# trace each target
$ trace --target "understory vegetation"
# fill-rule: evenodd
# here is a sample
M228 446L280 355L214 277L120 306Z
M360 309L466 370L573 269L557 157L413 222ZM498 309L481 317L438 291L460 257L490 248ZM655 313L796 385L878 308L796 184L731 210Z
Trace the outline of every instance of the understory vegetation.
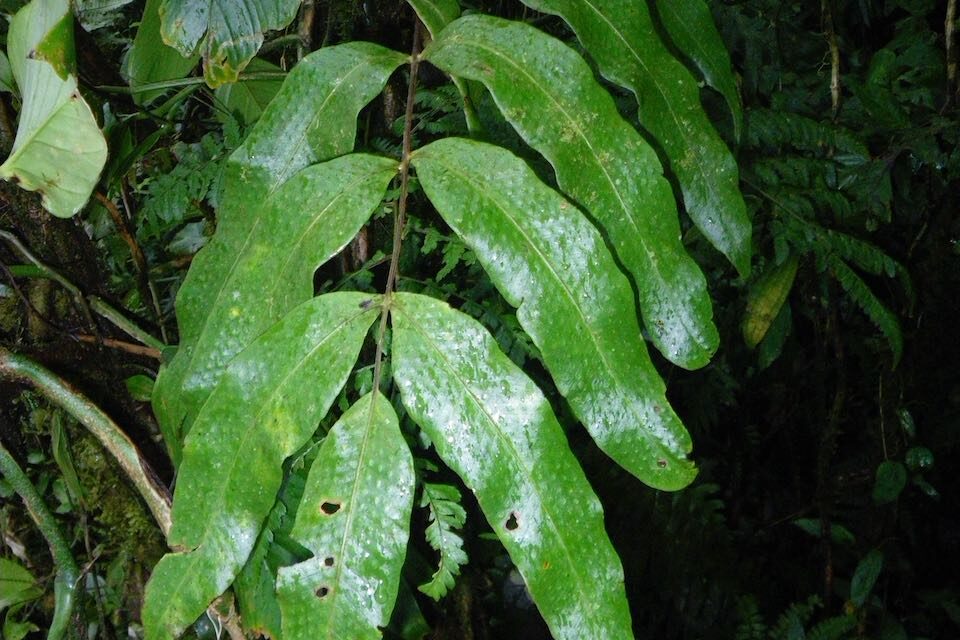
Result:
M960 380L960 344L952 333L960 318L960 124L956 0L642 0L396 0L360 3L343 0L0 0L0 150L0 589L0 638L104 638L625 638L775 640L934 640L960 637Z

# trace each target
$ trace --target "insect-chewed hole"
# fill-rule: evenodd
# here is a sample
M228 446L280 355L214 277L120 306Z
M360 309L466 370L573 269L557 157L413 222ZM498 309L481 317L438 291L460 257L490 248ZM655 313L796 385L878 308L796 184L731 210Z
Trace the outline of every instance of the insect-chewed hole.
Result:
M325 585L322 585L316 589L315 592L316 597L322 599L326 597L330 592L330 588Z
M517 514L513 511L505 523L505 528L509 531L514 531L519 528L519 522Z
M323 514L328 515L332 515L338 512L341 507L341 503L337 501L327 500L321 504L320 509Z
M324 566L329 567L330 567L334 566L335 562L334 557L330 556L324 558L323 562Z

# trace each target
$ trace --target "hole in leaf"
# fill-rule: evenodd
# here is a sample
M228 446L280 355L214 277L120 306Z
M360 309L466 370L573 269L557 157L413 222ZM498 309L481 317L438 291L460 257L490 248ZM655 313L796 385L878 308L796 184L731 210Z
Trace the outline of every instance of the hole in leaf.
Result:
M336 501L328 501L330 500L322 502L320 509L323 514L328 515L332 515L338 512L341 507L341 503Z
M334 566L335 562L334 558L332 556L328 556L330 557L326 557L323 561L323 564L328 567L330 567Z
M517 515L515 512L512 512L507 520L505 524L505 528L509 531L514 531L519 528L519 523Z
M315 593L316 597L321 599L326 597L330 592L329 586L322 585L316 589Z
M668 463L665 459L659 459L657 462L658 467L661 468L666 468Z

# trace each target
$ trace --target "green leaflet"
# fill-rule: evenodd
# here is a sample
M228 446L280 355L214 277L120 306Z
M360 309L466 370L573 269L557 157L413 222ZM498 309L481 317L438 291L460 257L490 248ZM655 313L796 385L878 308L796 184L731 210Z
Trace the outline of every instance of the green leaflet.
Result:
M607 78L633 91L639 103L641 124L660 142L681 186L687 211L708 240L729 259L743 278L749 274L751 255L751 225L739 187L738 167L734 158L709 121L699 102L699 89L695 80L682 64L673 57L657 36L646 3L615 0L523 0L525 4L535 9L560 16L568 22Z
M363 396L339 419L325 439L311 469L291 536L309 549L315 557L291 567L281 568L277 580L277 597L281 608L284 640L381 638L379 628L387 625L396 599L407 543L414 485L413 461L391 404L379 393Z
M689 57L701 72L707 84L722 95L731 113L734 126L734 138L739 141L743 125L743 113L740 96L729 55L715 24L709 8L703 0L655 0L657 13L674 43Z
M186 429L208 393L215 386L223 365L282 313L311 295L312 270L352 238L338 228L326 238L304 244L304 254L297 253L274 233L256 233L256 228L273 229L271 219L296 235L289 223L299 219L308 230L311 216L322 213L321 193L300 193L289 189L283 198L294 209L266 208L263 203L278 186L308 165L350 152L354 146L357 112L381 90L388 76L406 58L402 55L368 43L353 43L323 49L307 57L291 71L280 91L228 163L218 227L214 240L198 254L177 296L177 312L181 338L178 353L170 365L161 370L154 393L153 406L175 462L179 459L178 450L181 431ZM250 307L244 309L244 325L231 324L230 318L211 313L213 304L240 262L244 251L252 262L252 278L243 284ZM377 175L353 185L357 195L349 200L359 206L362 199L371 202L367 210L358 213L351 223L359 227L384 192L373 185L387 179L387 160L362 155L360 159L341 160L340 169L352 167L358 177L364 164ZM281 281L277 273L255 267L261 256L249 254L248 242L256 240L267 266L279 268L275 261L300 256L288 263L292 277ZM318 169L304 175L316 176L318 188L321 174L328 176L327 198L349 192L350 182L339 184L345 177L329 169ZM194 361L205 361L206 377L197 377ZM270 315L265 314L260 303L273 299ZM334 220L350 219L347 211L333 212ZM217 333L217 329L230 329L229 341ZM224 299L219 310L231 308ZM285 307L277 306L278 297L284 300ZM310 270L298 273L292 270L301 267ZM314 226L311 236L320 233Z
M236 81L239 74L262 45L264 31L282 29L292 21L301 0L164 0L160 7L161 31L164 42L180 51L183 56L191 56L199 48L204 60L204 74L209 86L215 88L223 84Z
M462 13L457 0L406 0L412 6L423 23L427 28L431 35L435 37L445 26L459 17Z
M672 193L656 155L631 126L621 118L610 95L597 83L584 59L561 42L527 25L474 14L451 23L425 51L426 58L449 73L484 82L507 119L527 142L545 156L553 166L561 189L584 206L605 229L617 255L636 280L644 322L656 346L673 362L692 369L706 364L719 344L705 278L680 241L680 229Z
M630 283L619 270L596 228L571 204L542 183L525 163L500 147L449 137L416 151L412 159L423 188L446 222L470 247L507 301L518 308L517 319L539 349L559 389L601 448L619 464L651 486L667 490L681 489L692 481L697 471L685 457L692 445L688 434L665 397L665 386L649 358L637 323Z
M780 312L793 286L799 262L798 255L793 255L781 264L775 266L761 276L750 290L742 326L743 337L747 346L751 349L755 348L764 338Z
M593 638L633 638L620 561L604 532L602 508L569 449L561 428L541 391L501 352L492 336L477 322L440 301L421 295L398 293L392 305L393 337L392 352L394 375L409 415L427 432L438 453L476 495L486 517L511 556L553 634L559 640Z
M186 443L173 503L173 524L167 543L180 552L167 554L155 568L146 591L143 619L147 639L175 637L200 616L212 600L226 589L249 556L262 525L274 502L282 479L282 462L309 439L351 372L367 331L378 314L379 306L365 293L334 293L309 300L290 313L232 361L203 408Z
M56 216L64 218L75 215L86 203L106 162L107 145L90 108L79 93L74 67L73 17L68 0L35 0L17 12L10 25L7 41L10 68L23 97L16 137L10 155L0 167L0 178L12 181L28 191L40 191L44 208Z
M176 413L163 416L177 424L182 416L188 424L217 383L224 364L292 306L313 296L312 272L352 239L380 201L396 170L396 160L355 153L306 168L285 183L262 205L246 235L220 233L197 257L191 271L191 289L181 292L177 302L182 306L187 299L205 312L203 323L194 335L183 324L184 341L177 355L157 384ZM179 385L174 390L167 386L172 380Z
M132 89L136 90L143 85L155 82L178 79L187 75L196 65L200 54L181 55L180 52L164 43L161 37L159 11L162 0L147 0L142 18L132 45L123 64L123 73ZM158 97L164 94L165 90L153 90L147 92L137 91L132 95L136 104L148 104Z

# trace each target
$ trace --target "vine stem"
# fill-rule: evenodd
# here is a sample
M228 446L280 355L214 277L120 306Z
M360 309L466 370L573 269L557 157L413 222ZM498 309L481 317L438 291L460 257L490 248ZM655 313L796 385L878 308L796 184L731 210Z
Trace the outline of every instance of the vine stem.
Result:
M416 95L420 48L421 24L419 19L415 18L411 56L402 145L402 154L399 168L400 180L400 187L394 224L392 254L386 284L377 342L373 381L373 392L376 393L379 388L382 372L383 346L386 333L388 312L399 271L399 261L406 215L409 192L409 175L414 113L414 103Z
M56 575L54 584L55 600L55 611L48 634L48 640L58 640L65 636L76 598L77 583L80 577L80 572L69 546L59 529L56 521L39 494L23 470L3 445L0 442L0 471L23 501L30 515L46 540L51 552L56 569Z
M95 404L61 378L32 360L0 346L0 378L28 383L53 403L61 407L81 423L95 436L114 458L129 478L147 505L166 538L171 527L170 495L153 470L142 457L138 449L114 421Z

